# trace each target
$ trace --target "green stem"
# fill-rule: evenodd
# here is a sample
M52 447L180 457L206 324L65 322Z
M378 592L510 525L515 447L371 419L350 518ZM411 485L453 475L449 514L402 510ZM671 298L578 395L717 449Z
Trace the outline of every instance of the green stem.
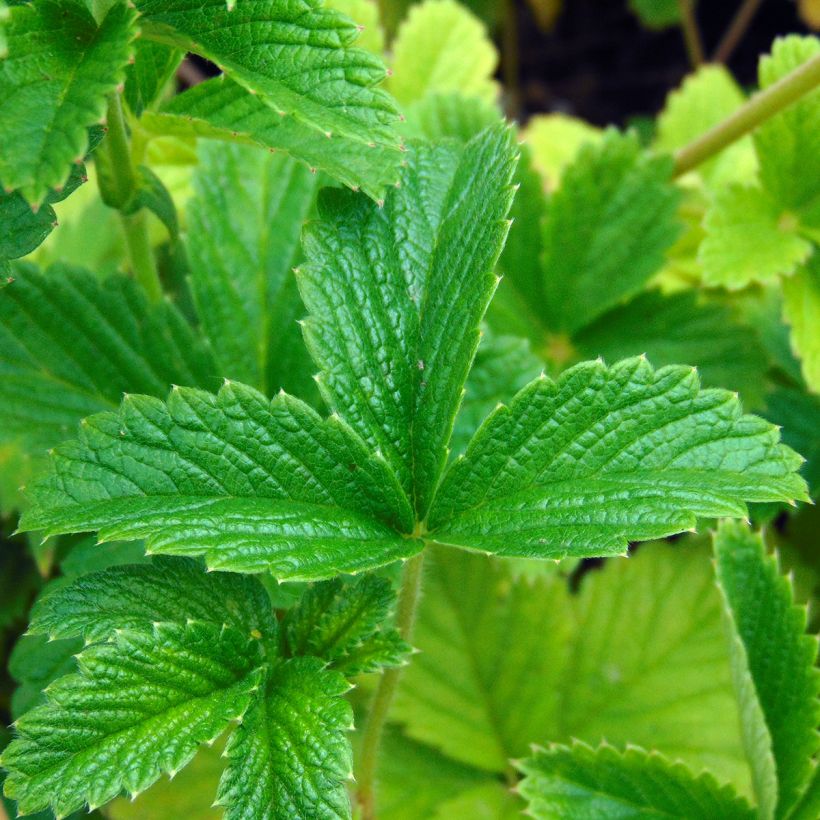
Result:
M129 201L136 190L137 185L136 176L131 158L129 141L119 95L115 93L109 99L107 121L108 131L106 141L110 170L110 178L108 182L113 188L112 194L117 203L125 203ZM120 211L127 249L132 271L136 279L142 285L151 301L158 302L162 297L162 289L153 253L149 239L145 214L142 210L130 215Z
M744 0L731 22L726 32L723 36L713 55L712 61L718 63L726 63L743 37L763 0Z
M375 784L379 746L389 711L401 674L401 666L386 671L381 678L371 704L364 728L362 742L358 781L359 785L357 797L361 810L361 820L375 820ZM411 639L421 587L424 553L422 552L409 560L404 569L396 616L396 625L401 637L408 641Z
M758 92L728 118L675 153L675 176L681 176L721 151L729 145L752 131L762 123L780 112L820 85L820 53L764 90Z
M681 16L681 27L689 60L693 68L698 68L704 61L704 51L700 35L695 16L693 0L678 0Z

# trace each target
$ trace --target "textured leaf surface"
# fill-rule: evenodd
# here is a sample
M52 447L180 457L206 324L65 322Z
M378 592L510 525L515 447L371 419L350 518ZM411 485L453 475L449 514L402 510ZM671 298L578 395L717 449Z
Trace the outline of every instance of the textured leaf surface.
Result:
M816 393L820 393L820 307L820 251L815 250L809 262L796 273L783 281L783 304L784 316L791 329L790 339L793 351L800 358L803 377L810 389Z
M144 538L151 552L205 557L209 567L254 572L270 570L279 577L296 580L318 578L375 567L418 551L420 544L395 532L412 526L408 504L383 458L369 454L361 441L336 416L325 420L300 401L281 393L271 402L253 389L229 382L216 395L185 388L174 389L166 403L146 396L128 396L118 412L93 416L83 425L79 440L59 447L52 461L52 473L33 491L32 504L22 526L55 532L98 530L103 538Z
M55 266L44 275L31 266L17 268L13 280L0 293L0 438L21 438L31 449L43 451L73 434L82 417L117 406L124 390L164 396L171 384L209 386L215 383L216 368L208 352L178 311L169 302L152 307L141 290L130 278L117 275L103 281L83 269Z
M374 0L326 0L325 5L344 14L355 22L362 30L356 42L357 47L365 49L375 54L380 54L384 51L385 37L380 20L380 13L378 3Z
M323 397L374 448L378 448L397 475L420 517L424 515L447 455L447 445L465 381L478 343L480 322L495 287L494 266L507 231L506 215L513 197L510 181L514 165L514 144L509 130L498 127L484 131L460 152L454 144L414 144L398 190L392 191L382 209L363 197L343 191L326 191L320 199L320 220L307 227L304 242L308 262L298 277L300 291L310 314L303 327L308 348L321 370L318 380Z
M816 89L774 117L770 118L757 129L754 136L760 165L760 178L765 188L781 206L800 213L813 224L820 224L820 203L818 199L816 182L820 175L820 89ZM816 37L794 35L775 40L771 54L760 61L759 80L761 88L768 87L815 55L820 51L820 43Z
M228 765L219 787L217 803L226 807L225 820L289 820L296 817L349 819L350 811L345 782L351 774L352 760L346 731L352 728L352 709L341 697L350 687L339 673L325 670L317 658L296 658L273 667L267 680L265 697L257 698L230 739L226 752Z
M538 751L520 764L525 777L518 789L530 803L529 810L535 818L641 818L710 818L714 820L752 820L756 815L748 804L737 797L729 787L722 787L708 774L696 776L684 766L633 746L621 752L606 744L596 749L578 742L570 747L558 746Z
M500 115L499 109L491 103L479 97L466 96L457 92L432 92L421 99L408 105L405 110L407 118L400 128L406 137L436 140L450 137L464 144L486 128L497 123Z
M706 235L700 247L698 258L703 268L703 280L710 285L739 289L753 282L766 282L794 272L798 265L806 261L811 253L811 243L797 234L795 221L760 188L732 186L716 190L713 206L707 212L704 222Z
M81 636L90 642L110 638L117 630L128 629L147 631L154 622L175 623L183 627L189 619L220 626L226 624L248 636L255 630L267 634L275 634L276 626L270 601L264 589L256 579L231 573L206 573L202 565L192 560L155 558L152 564L118 566L84 576L42 597L33 608L29 633L46 633L51 639Z
M135 116L139 117L145 109L154 105L170 81L184 56L183 52L165 45L141 38L136 42L134 52L134 63L127 65L124 92L124 99Z
M32 4L18 5L11 9L11 18L6 27L9 54L0 63L0 137L0 181L5 188L18 188L27 200L39 204L49 188L62 186L69 177L72 162L83 157L88 145L87 128L98 122L105 112L106 98L123 78L135 34L135 13L124 3L115 3L98 26L84 4L73 0L39 0Z
M790 582L780 575L775 558L767 556L761 536L738 524L729 522L721 524L714 541L718 582L725 598L729 625L734 677L740 706L745 744L761 815L765 817L786 817L813 773L812 758L820 747L817 727L819 708L820 676L815 668L818 644L815 637L806 635L806 613L804 608L795 606Z
M643 353L655 367L683 363L695 366L704 385L740 391L745 406L759 407L763 402L764 377L768 363L756 334L751 328L736 321L728 308L716 303L701 303L692 291L663 296L659 291L650 291L639 295L625 305L609 311L598 320L580 331L571 342L584 358L602 357L609 362Z
M194 178L194 196L186 205L188 228L186 244L191 267L190 282L199 316L218 361L220 373L271 394L280 387L303 397L315 389L310 377L313 371L297 322L304 313L292 269L300 259L299 240L302 224L310 211L317 187L317 179L308 169L283 155L273 155L248 146L228 146L206 141L199 148L200 163Z
M498 62L498 55L482 23L466 8L453 0L427 0L420 4L412 6L393 43L392 76L388 79L387 87L400 103L405 105L416 101L431 93L457 91L466 96L474 96L493 101L499 90L492 78Z
M283 655L288 656L312 655L321 658L348 676L375 671L380 668L399 665L412 648L386 622L392 613L396 597L387 579L366 575L348 582L336 579L314 585L305 592L296 606L289 610L282 621L282 633Z
M184 0L139 0L143 31L150 37L199 54L221 66L230 78L255 94L260 105L268 109L268 117L289 120L286 129L290 134L293 153L314 165L311 149L319 136L327 144L342 143L347 151L368 154L368 145L373 143L372 153L387 153L396 167L399 160L399 142L393 127L398 117L390 95L375 87L384 77L386 71L378 57L352 46L359 32L350 19L313 1L253 0L228 5L222 0L207 0L192 6ZM355 182L376 192L382 184L367 175ZM305 142L307 151L303 156L299 142ZM241 123L234 123L232 130L242 131ZM326 149L329 156L339 149Z
M696 373L691 368L669 367L654 371L644 359L628 359L608 368L601 362L587 362L571 368L554 381L542 377L528 384L508 406L501 405L487 418L462 457L448 469L429 516L430 537L442 542L485 549L503 555L552 557L616 554L624 552L628 541L656 538L693 528L698 516L745 516L745 501L806 499L805 483L795 473L803 460L780 442L777 429L760 418L742 414L736 396L720 390L700 390Z
M746 790L749 781L739 736L719 600L707 551L683 542L676 549L660 543L643 546L633 558L608 562L602 570L585 575L578 597L570 596L561 578L516 579L510 562L491 561L457 551L437 550L428 570L414 643L421 650L404 672L394 716L412 736L444 751L451 757L485 771L503 772L509 758L526 754L532 741L569 741L573 736L595 744L605 738L620 744L633 742L657 749L698 769L707 767Z
M664 253L679 234L675 214L679 194L670 183L672 167L669 157L651 157L641 150L637 137L609 132L599 147L585 146L564 173L560 187L549 200L544 229L543 274L545 278L543 304L536 307L542 311L545 324L551 329L573 332L639 289L662 265Z
M230 629L194 623L186 627L159 625L152 633L120 632L115 643L88 648L81 656L79 674L60 679L48 689L49 702L27 714L16 723L19 736L3 753L2 762L9 772L5 792L17 800L23 812L32 812L51 805L58 815L80 808L84 802L96 807L117 795L123 789L136 794L154 782L163 771L172 772L189 762L198 744L215 739L232 720L242 717L248 705L251 691L259 685L259 644Z

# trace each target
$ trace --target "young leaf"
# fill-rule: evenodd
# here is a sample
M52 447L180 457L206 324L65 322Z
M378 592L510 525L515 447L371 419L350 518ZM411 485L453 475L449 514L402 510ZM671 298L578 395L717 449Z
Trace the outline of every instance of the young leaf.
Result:
M763 190L755 186L735 186L717 188L712 206L707 212L704 222L706 234L697 256L703 268L703 280L708 285L737 289L745 287L751 282L765 282L774 280L780 275L791 275L799 265L807 260L812 250L811 243L797 234L795 221Z
M475 96L492 102L498 95L498 85L492 80L498 61L497 51L488 37L484 25L463 6L453 0L427 0L420 4L411 6L407 17L400 27L393 45L392 76L388 79L387 87L400 103L405 105L419 100L430 93L456 91L467 96Z
M5 30L8 41L8 56L0 62L0 162L0 183L7 189L19 188L26 200L39 205L48 189L63 186L69 176L73 162L82 159L88 145L88 127L98 122L106 111L106 98L123 78L136 34L134 10L123 2L114 2L99 26L81 0L38 0L34 3L14 6Z
M395 601L395 595L387 579L366 575L347 583L337 579L314 585L305 592L297 605L288 611L282 622L283 655L288 656L312 655L329 662L331 666L349 676L374 671L382 667L399 665L411 649L394 628L382 629L383 623L388 619Z
M241 719L260 680L260 643L233 630L195 622L185 626L159 624L151 633L121 631L113 644L94 645L81 653L79 674L62 678L48 688L48 702L25 715L17 723L18 738L2 753L2 764L9 772L5 787L6 794L17 800L21 811L27 813L51 806L58 815L78 809L85 803L94 808L116 796L122 789L135 794L150 786L163 772L173 773L189 761L200 743L215 740L233 720Z
M699 817L715 820L752 820L756 816L749 805L726 786L721 786L708 774L694 775L689 769L662 756L633 746L622 752L604 743L596 749L582 743L575 743L571 746L554 746L536 751L534 755L521 762L520 767L525 776L518 790L529 802L529 812L534 818L626 817L638 820L662 817L685 819Z
M0 438L21 438L32 451L44 451L72 434L82 417L117 406L124 390L164 395L172 383L207 386L215 381L216 368L207 349L169 301L153 307L133 279L118 275L102 281L84 269L54 266L44 275L31 266L17 267L13 281L0 291Z
M806 635L806 613L804 608L795 606L790 582L780 575L776 560L767 555L761 536L736 523L724 522L714 538L717 579L725 600L735 683L741 712L741 725L756 796L763 817L786 817L799 798L813 772L812 759L820 747L817 724L820 713L820 675L815 668L818 645L816 637Z
M401 187L390 192L383 209L361 196L342 191L325 191L319 201L321 221L308 225L303 242L308 262L297 278L309 315L303 327L309 351L322 370L318 378L321 394L372 447L380 449L422 518L425 513L447 457L447 446L464 385L479 339L479 324L497 283L493 270L509 226L505 220L513 195L510 182L514 166L514 144L510 130L498 126L483 132L460 150L453 144L415 144L402 174Z
M299 134L309 146L320 136L329 146L336 141L369 156L384 153L390 155L395 168L399 159L399 143L393 126L398 117L390 96L375 86L386 74L378 57L351 46L359 33L354 23L334 10L321 7L318 3L295 4L281 0L252 0L226 5L225 0L206 0L193 6L183 0L138 0L143 33L150 38L199 54L221 66L228 77L255 94L259 103L268 109L269 118L288 119L294 154L301 157ZM376 193L380 185L366 175L355 183ZM237 121L232 130L244 130Z
M820 251L815 250L808 263L796 272L793 276L783 280L783 307L784 317L791 328L790 340L794 353L800 358L803 377L811 390L816 393L820 393L820 325Z
M256 699L230 740L225 754L229 762L220 784L216 803L226 807L225 820L264 818L268 820L289 820L297 817L346 819L351 815L345 783L352 775L352 755L345 733L353 728L351 706L340 697L351 688L339 673L326 670L318 658L295 658L274 666L269 674L264 696Z
M200 164L194 177L194 195L186 206L188 230L185 242L191 265L190 283L199 317L217 358L220 373L269 393L281 388L303 397L315 389L310 375L313 371L297 322L304 312L292 270L301 257L299 238L302 225L310 210L317 190L317 179L308 169L285 156L269 154L250 147L220 145L204 141L199 150Z
M79 440L58 447L51 464L51 472L32 492L32 505L20 526L56 532L99 530L101 538L145 538L150 552L204 557L211 568L251 572L272 571L277 577L295 580L315 579L376 567L419 551L420 542L399 535L413 527L408 503L384 459L368 453L362 441L335 415L325 421L299 400L281 393L271 402L253 389L229 382L215 395L184 388L173 389L167 403L145 396L127 396L118 412L92 416L82 427Z
M206 573L202 565L193 560L155 558L151 564L118 566L84 576L43 596L33 607L29 632L33 634L47 634L50 639L82 636L89 642L108 639L119 629L147 631L154 622L174 623L184 626L189 619L220 626L225 624L248 636L255 630L267 634L276 634L276 625L268 595L256 579L230 573Z
M746 516L745 502L806 499L805 482L795 473L803 459L779 442L776 428L758 417L743 415L736 397L725 391L700 389L696 373L691 368L669 367L655 371L640 357L607 367L601 362L586 362L569 369L554 382L544 377L529 383L508 406L499 406L482 425L462 458L453 463L444 478L427 521L431 539L486 550L502 555L549 558L623 553L629 541L662 537L694 527L697 516Z
M815 89L777 115L767 120L755 131L754 138L760 165L760 178L764 187L782 208L797 213L813 225L820 225L820 209L817 196L817 180L820 175L820 89ZM761 88L768 87L820 51L820 43L816 37L795 35L775 40L771 54L760 61L759 78Z
M562 176L561 186L548 202L543 241L544 296L542 306L543 322L550 330L573 332L640 289L661 266L664 253L677 237L676 209L679 197L671 182L672 163L668 157L652 157L643 152L636 136L609 132L599 146L585 146Z
M586 121L563 114L539 114L532 117L523 132L523 136L532 153L534 167L539 174L544 188L551 191L558 188L565 168L575 160L580 150L587 144L598 145L604 137L604 131L590 125Z

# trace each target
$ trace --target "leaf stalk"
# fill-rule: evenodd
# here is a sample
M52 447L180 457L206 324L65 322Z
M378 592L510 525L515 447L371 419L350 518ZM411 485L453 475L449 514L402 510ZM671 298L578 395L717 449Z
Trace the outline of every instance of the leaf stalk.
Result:
M678 177L690 171L791 105L820 85L820 53L767 88L757 93L729 117L675 153L674 177Z
M375 820L375 783L379 748L390 707L402 673L402 667L396 667L385 671L380 680L371 704L364 726L360 759L357 799L361 809L361 820ZM418 602L420 597L424 556L423 550L407 562L404 569L396 615L396 626L402 638L409 642L412 636Z
M681 17L681 28L689 60L692 68L697 69L704 61L704 50L700 34L695 16L693 0L678 0Z

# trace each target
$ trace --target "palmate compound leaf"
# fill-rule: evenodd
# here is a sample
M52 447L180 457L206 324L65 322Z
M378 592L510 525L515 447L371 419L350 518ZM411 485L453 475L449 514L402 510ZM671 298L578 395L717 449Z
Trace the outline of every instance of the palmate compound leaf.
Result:
M308 262L296 278L309 315L303 327L309 350L321 370L317 380L323 396L374 449L378 448L397 476L420 518L425 514L445 462L453 422L479 339L479 324L497 283L493 269L508 229L506 217L514 194L510 183L516 159L512 131L499 125L483 131L462 149L451 143L413 143L399 188L390 192L383 208L346 191L325 191L319 201L320 221L309 224L303 241Z
M298 580L322 578L372 568L418 552L420 541L400 535L413 528L409 504L384 458L372 453L337 415L324 420L302 402L281 392L272 402L254 389L227 382L217 395L176 387L166 403L144 396L127 396L118 412L91 416L82 426L79 440L58 447L48 476L32 489L32 507L23 518L22 527L64 532L98 529L102 538L145 538L148 552L204 557L209 567L247 572L272 571L277 577Z
M187 625L159 624L150 632L124 630L117 633L114 642L91 646L80 654L78 674L61 678L48 688L48 702L26 714L16 724L18 736L0 758L9 774L5 784L5 794L16 799L22 812L32 812L51 806L58 815L80 808L85 801L95 808L124 790L135 794L151 785L163 771L173 772L189 762L199 744L216 739L232 721L241 719L260 684L262 656L258 641L231 628L193 622Z
M806 610L795 605L790 581L780 574L776 559L767 555L761 536L736 522L724 522L714 537L717 580L725 600L734 678L740 710L744 743L761 818L786 817L799 800L813 774L813 758L820 747L817 725L820 714L820 674L815 668L818 646L817 638L806 634Z
M778 429L760 418L743 414L736 396L723 390L701 390L695 369L673 366L654 371L642 357L607 367L602 361L582 363L563 373L555 382L543 376L530 383L507 405L500 405L484 422L464 454L446 472L427 521L429 537L442 543L484 549L500 555L561 558L567 556L623 554L629 541L662 537L694 527L697 516L745 517L745 501L761 501L807 499L805 482L795 473L803 460L779 441Z
M5 189L19 189L25 198L35 204L40 203L49 188L58 188L67 182L74 161L81 160L88 146L88 127L98 122L105 112L107 97L122 80L136 34L135 11L124 2L114 2L99 25L81 0L39 0L33 3L13 6L5 29L9 52L0 62L0 181Z
M283 154L271 154L249 146L223 145L204 140L198 149L200 163L193 178L194 192L186 207L188 229L185 244L190 262L190 283L198 315L217 358L220 373L269 393L282 388L303 398L316 393L311 376L313 370L297 321L304 313L292 268L301 260L300 235L303 222L311 211L320 179L301 164Z
M342 182L361 187L373 196L381 195L385 184L394 182L399 158L399 140L394 128L398 118L394 103L386 92L375 87L386 75L381 59L352 45L358 34L357 26L348 18L314 0L249 0L226 4L224 0L208 0L192 5L184 0L137 0L143 35L201 55L222 67L228 80L208 83L206 90L181 95L176 110L198 118L197 107L205 106L214 114L216 127L236 132L247 132L245 118L255 116L263 123L282 119L280 126L271 125L267 132L273 134L271 147L280 147L332 174L340 170ZM360 154L364 161L345 174L340 155ZM216 90L229 91L230 100L207 100ZM392 166L392 178L386 178L386 169ZM276 142L276 135L281 131L282 143Z
M729 787L720 785L708 774L696 775L680 763L675 763L660 755L632 746L622 751L605 744L596 748L577 742L569 746L556 745L537 751L518 765L525 776L518 789L529 802L529 815L541 819L566 818L575 820L599 818L627 818L638 820L663 817L687 820L698 817L713 820L752 820L756 815L752 808Z

